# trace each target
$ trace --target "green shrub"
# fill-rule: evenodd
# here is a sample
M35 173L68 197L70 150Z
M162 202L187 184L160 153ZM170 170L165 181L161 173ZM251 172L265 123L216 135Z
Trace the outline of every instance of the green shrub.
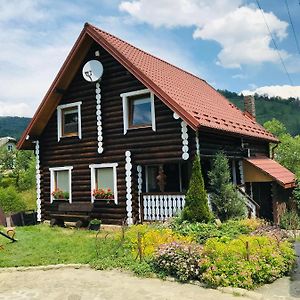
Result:
M246 206L242 198L238 194L234 186L231 182L231 178L229 166L229 162L226 156L222 152L217 154L212 164L212 170L208 174L209 177L211 190L212 192L210 197L213 210L216 214L219 219L223 221L234 218L242 218L246 216Z
M2 188L6 188L10 186L13 186L15 182L14 178L10 176L3 176L0 181L0 187Z
M24 202L25 203L27 211L28 210L36 210L36 190L34 189L30 189L28 190L25 191L19 193L23 203Z
M191 242L191 237L185 237L180 234L173 231L171 229L158 227L144 224L145 225L134 225L129 228L125 233L125 237L124 244L125 248L130 249L130 250L136 258L140 254L144 258L151 257L159 246L163 244L174 242ZM143 253L139 253L140 250ZM140 236L140 241L138 240Z
M284 229L291 230L295 230L300 229L300 219L296 211L287 211L281 216L280 221L280 227Z
M20 195L19 194L14 187L11 186L7 188L0 188L0 206L6 214L18 212L22 211L26 209L26 205L25 204L21 199Z
M171 228L176 232L180 234L185 236L189 236L195 241L201 244L205 243L208 238L217 237L223 237L225 236L231 239L243 234L247 234L256 229L259 223L260 222L249 221L246 219L244 220L235 221L237 220L230 220L226 222L219 225L212 223L190 223L185 221L180 223L176 222L171 223Z
M195 156L194 162L193 164L192 173L190 181L188 190L186 194L186 198L185 199L186 203L182 213L182 219L192 222L207 222L212 219L212 215L209 209L208 205L207 194L205 190L204 183L201 170L200 160L199 156Z
M202 270L202 280L206 283L212 286L230 286L251 289L258 285L272 282L276 279L285 275L292 269L295 261L295 253L289 242L282 242L278 243L277 240L269 237L247 236L243 236L238 239L230 240L226 238L217 238L209 239L204 246L203 253L200 263Z
M202 248L197 244L185 243L178 243L174 242L160 246L153 260L153 263L155 271L161 274L172 276L176 278L181 282L185 282L189 280L200 280L200 268L199 263L201 256L201 252Z

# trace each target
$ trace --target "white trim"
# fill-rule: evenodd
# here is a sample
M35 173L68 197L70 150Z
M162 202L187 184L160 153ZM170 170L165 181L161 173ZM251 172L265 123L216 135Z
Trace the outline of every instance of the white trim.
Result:
M98 143L98 153L101 154L102 154L104 150L103 145L102 123L101 100L101 91L100 84L98 81L95 86L97 88L95 89L96 97L95 95L96 101L96 109L97 127L97 131L98 135L97 139Z
M151 108L151 122L152 130L156 132L155 112L154 95L153 91L152 93L149 89L142 89L144 90L130 91L132 92L121 93L120 96L122 98L123 112L123 117L124 135L126 134L128 130L137 129L139 129L139 127L135 128L136 127L130 128L129 125L129 119L128 98L134 96L147 94L149 93L150 94Z
M78 138L80 139L82 138L81 121L81 107L82 101L78 101L80 102L76 102L62 105L57 106L57 136L58 142L59 142L61 138L66 138L62 136L62 110L67 108L76 107L77 107L78 117Z
M126 151L125 154L125 172L126 192L126 204L127 220L127 224L129 225L133 224L132 211L132 177L131 179L132 171L131 157L131 153L130 151Z
M94 189L96 188L96 169L107 168L112 168L113 170L113 175L114 185L113 189L114 199L115 204L118 204L118 200L117 181L117 171L118 163L104 163L100 164L93 164L89 165L89 167L91 170L91 202L94 203L96 199L94 197L92 194Z
M142 176L142 167L143 166L139 165L137 167L137 175L138 191L138 202L139 216L139 220L141 220L141 203L142 185L143 181Z
M184 160L188 160L189 158L189 153L188 138L188 130L187 123L185 121L181 121L181 126L182 148L182 159Z
M196 152L200 159L200 146L199 137L199 133L200 132L196 131L196 135L195 139L196 143Z
M58 171L69 171L69 203L72 203L72 174L73 166L66 166L62 167L57 167L49 168L50 174L50 203L53 203L54 197L53 199L52 193L55 187L55 175L54 173Z
M37 213L37 221L40 222L42 217L41 212L41 184L40 165L40 157L39 152L40 154L39 147L39 142L38 140L34 142L35 144L36 165L36 195Z

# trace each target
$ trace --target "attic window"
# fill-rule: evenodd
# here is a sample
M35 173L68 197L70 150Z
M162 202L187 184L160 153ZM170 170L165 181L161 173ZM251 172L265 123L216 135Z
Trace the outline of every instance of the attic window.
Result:
M58 140L59 142L61 138L70 137L79 137L80 140L81 138L81 106L82 102L78 102L69 104L63 105L61 105L57 107L58 136Z
M156 131L155 119L154 98L154 94L147 89L143 90L135 91L121 94L123 102L123 108L124 130L124 134L126 134L127 130L139 128L152 127L152 131Z

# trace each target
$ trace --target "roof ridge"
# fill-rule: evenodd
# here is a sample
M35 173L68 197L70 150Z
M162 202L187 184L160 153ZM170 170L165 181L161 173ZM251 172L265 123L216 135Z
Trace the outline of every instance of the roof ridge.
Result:
M194 74L188 71L184 70L184 69L173 64L167 61L162 59L157 56L145 51L138 47L108 32L101 29L94 25L87 22L86 21L85 26L89 26L96 30L97 30L110 36L119 40L128 45L129 45L137 50L142 52L156 59L173 67L187 74L188 75L192 76L207 83L207 82L205 79L201 78Z

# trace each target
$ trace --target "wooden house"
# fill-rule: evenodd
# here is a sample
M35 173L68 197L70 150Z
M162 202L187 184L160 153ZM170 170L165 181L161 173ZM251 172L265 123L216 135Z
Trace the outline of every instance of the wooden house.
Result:
M16 144L17 142L15 138L11 137L7 136L9 137L0 137L0 149L5 149L10 152L16 149Z
M263 217L277 220L277 212L289 195L295 183L294 175L270 158L269 149L270 143L277 144L278 140L255 121L253 98L245 98L247 112L242 112L221 95L204 80L145 52L112 35L86 23L84 28L18 144L18 149L35 149L37 160L37 198L38 220L51 219L81 219L100 218L104 223L119 224L125 220L129 224L147 220L164 220L182 209L190 175L192 161L196 153L200 153L205 184L211 160L218 151L223 150L230 160L233 182L239 187L252 215L259 214ZM82 71L92 61L99 61L104 73L96 82L83 77L91 75L93 70ZM99 190L111 188L110 192ZM55 193L59 189L63 194ZM112 199L104 199L110 195Z

